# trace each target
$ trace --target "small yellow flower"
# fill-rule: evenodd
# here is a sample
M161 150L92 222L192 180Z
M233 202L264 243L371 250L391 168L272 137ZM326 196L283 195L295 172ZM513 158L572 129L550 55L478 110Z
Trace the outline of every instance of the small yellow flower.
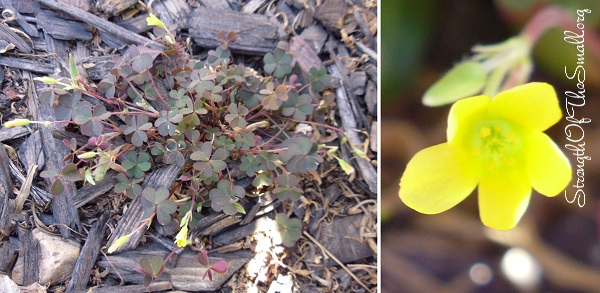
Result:
M178 247L185 247L188 243L187 235L188 231L188 226L186 225L184 225L176 236L175 239L175 243L176 243Z
M164 23L152 13L150 13L148 17L146 19L148 25L151 26L155 26L160 27L164 29L166 29L166 27Z
M448 142L433 146L420 151L409 162L400 182L399 196L406 205L419 212L426 214L436 214L448 210L463 200L477 187L480 217L484 225L500 230L512 229L523 215L529 203L532 187L541 194L550 197L555 196L567 186L571 179L571 167L569 161L556 144L543 132L560 120L562 115L556 94L552 86L545 83L528 83L500 93L492 99L484 95L467 98L456 102L451 108L448 121L447 136Z

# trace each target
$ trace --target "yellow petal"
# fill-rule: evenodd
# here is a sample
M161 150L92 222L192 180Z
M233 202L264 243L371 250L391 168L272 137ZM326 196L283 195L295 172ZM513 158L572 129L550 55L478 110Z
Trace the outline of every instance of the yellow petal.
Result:
M568 159L556 144L546 134L539 132L533 132L525 136L527 149L526 160L526 166L531 184L536 191L546 196L555 196L566 188L570 181L572 173L571 166Z
M474 190L478 182L480 169L478 165L473 163L469 156L446 143L442 143L422 150L415 155L408 164L400 182L400 189L399 196L406 205L419 212L426 214L436 214L447 210L458 204Z
M531 187L525 171L517 168L501 168L491 172L486 173L482 178L478 188L479 206L480 218L484 225L499 230L507 230L512 228L517 224L527 208L531 193Z
M490 115L495 118L499 118L514 122L519 125L538 130L543 131L555 124L561 119L562 115L557 96L553 87L546 83L533 82L512 88L506 91L502 92L492 99L490 110Z
M487 96L481 95L459 100L451 108L448 120L447 137L449 144L463 143L465 136L468 136L472 126L485 114L490 104L491 98Z

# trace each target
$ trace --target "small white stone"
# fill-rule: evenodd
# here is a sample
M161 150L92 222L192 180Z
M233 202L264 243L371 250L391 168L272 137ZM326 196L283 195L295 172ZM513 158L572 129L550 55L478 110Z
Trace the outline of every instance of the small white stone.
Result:
M42 285L48 285L55 284L71 276L75 263L80 253L81 246L78 242L71 240L64 240L61 236L49 234L38 228L32 231L32 238L38 241L39 245L38 255L39 269L39 279L38 283ZM23 258L20 254L13 270L12 278L18 285L28 285L23 283Z
M7 293L20 293L21 291L18 285L6 275L4 275L0 274L0 292Z

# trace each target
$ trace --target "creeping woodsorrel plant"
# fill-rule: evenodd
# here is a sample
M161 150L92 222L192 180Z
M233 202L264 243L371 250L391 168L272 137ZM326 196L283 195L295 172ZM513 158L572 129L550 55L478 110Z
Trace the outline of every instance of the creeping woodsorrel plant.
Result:
M52 194L61 194L64 189L63 180L82 181L93 184L103 179L109 169L119 171L113 191L132 197L141 196L145 220L137 230L149 227L155 216L161 226L176 221L181 229L173 239L179 249L193 242L188 236L200 214L221 212L230 215L246 212L240 201L246 196L245 188L237 185L232 177L233 167L252 179L252 185L261 192L270 191L281 200L289 202L299 199L302 192L298 175L316 170L326 154L309 136L293 131L298 123L319 125L308 120L322 99L320 94L329 84L329 76L321 69L311 69L306 85L297 84L297 76L290 75L292 59L288 45L282 42L273 53L264 56L264 73L273 75L262 76L257 70L233 63L228 46L237 37L234 33L218 35L222 45L209 52L205 60L194 59L175 39L169 28L152 14L146 21L155 27L154 34L170 48L163 51L140 46L130 46L121 56L113 57L114 66L97 85L90 84L80 76L71 57L71 78L44 77L36 79L50 86L41 93L42 100L53 105L58 122L42 122L19 119L6 123L6 127L23 126L33 123L70 125L69 129L86 137L87 143L65 139L65 144L72 152L65 160L71 162L61 170L52 165L47 166L42 176L53 179ZM177 189L141 187L147 173L157 166L175 164L182 167ZM141 259L138 271L146 275L147 285L163 272L166 259ZM209 264L206 251L202 251L197 259L207 268L207 275L212 280L212 271L221 274L228 270L224 263ZM131 233L115 240L107 252L115 252L130 239ZM298 237L286 237L285 245L292 246ZM288 227L288 234L301 227L297 223ZM176 202L181 197L189 200Z

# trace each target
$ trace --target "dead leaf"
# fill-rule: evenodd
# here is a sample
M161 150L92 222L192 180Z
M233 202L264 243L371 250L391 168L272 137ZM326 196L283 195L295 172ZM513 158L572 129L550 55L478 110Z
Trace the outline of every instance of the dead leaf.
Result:
M15 48L15 45L11 43L8 43L4 48L0 48L0 53L4 53Z

